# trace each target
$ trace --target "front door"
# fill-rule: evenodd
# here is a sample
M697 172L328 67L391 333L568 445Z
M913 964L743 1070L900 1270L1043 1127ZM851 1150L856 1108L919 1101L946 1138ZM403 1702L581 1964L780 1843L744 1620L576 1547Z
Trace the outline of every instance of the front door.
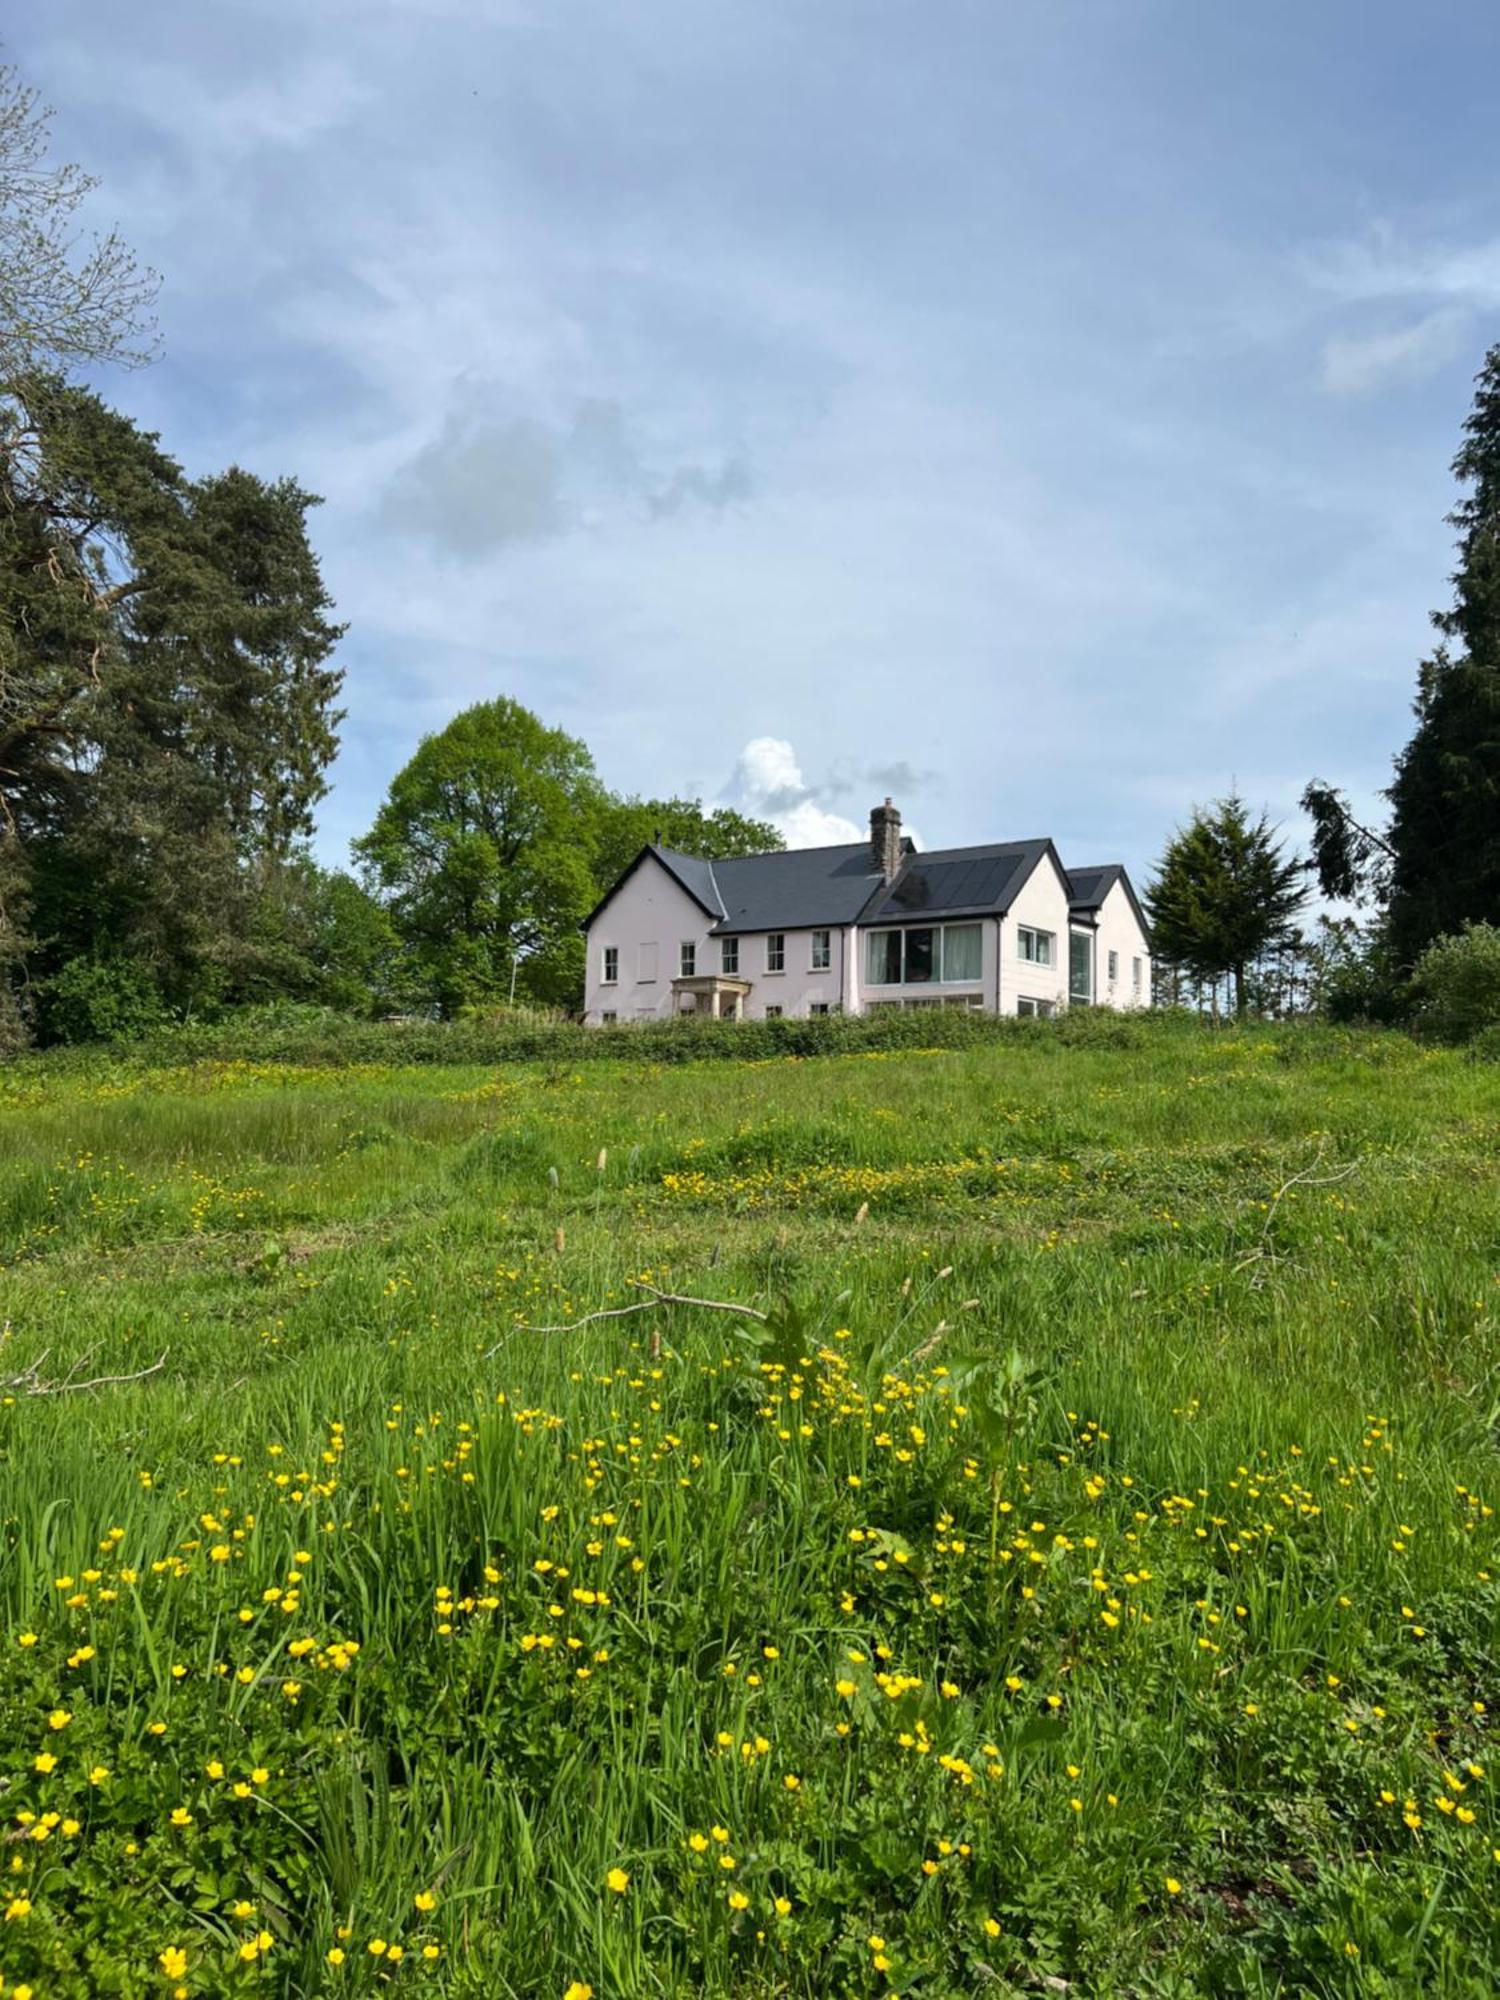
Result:
M719 1018L726 1020L736 1020L738 1015L739 995L725 993L720 995L719 1008Z

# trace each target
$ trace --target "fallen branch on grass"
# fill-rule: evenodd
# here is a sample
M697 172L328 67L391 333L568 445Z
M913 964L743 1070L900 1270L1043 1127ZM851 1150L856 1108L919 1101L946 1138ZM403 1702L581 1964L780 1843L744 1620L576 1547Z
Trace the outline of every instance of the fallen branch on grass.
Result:
M0 1377L0 1395L40 1397L84 1392L104 1387L142 1381L163 1369L167 1354L165 1349L155 1362L139 1370L84 1379L74 1379L82 1361L76 1362L65 1377L57 1381L44 1380L40 1372L46 1353L27 1367L13 1374Z
M649 1294L647 1298L623 1306L595 1311L570 1324L530 1326L523 1330L546 1334L569 1334L598 1322L621 1318L652 1310L660 1304L723 1312L747 1318L762 1324L767 1322L768 1314L740 1303L665 1292L643 1281L631 1280L632 1286ZM492 1358L504 1343L500 1342L485 1353L484 1359Z
M1248 1253L1237 1261L1232 1268L1236 1274L1258 1264L1273 1264L1282 1260L1269 1241L1281 1202L1286 1196L1299 1187L1324 1188L1341 1184L1358 1171L1361 1162L1357 1160L1326 1175L1318 1173L1321 1161L1291 1177L1275 1192L1268 1206L1264 1222L1256 1243ZM1251 1283L1258 1283L1264 1274L1258 1271Z

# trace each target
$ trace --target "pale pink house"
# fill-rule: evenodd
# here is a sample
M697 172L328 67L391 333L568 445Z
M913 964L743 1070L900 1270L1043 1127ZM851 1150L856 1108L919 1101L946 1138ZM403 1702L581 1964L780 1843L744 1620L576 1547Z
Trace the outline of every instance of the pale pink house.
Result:
M1124 868L1118 865L1066 870L1049 839L918 853L889 798L872 812L869 842L710 860L651 845L645 847L588 919L585 1019L598 1026L691 1014L735 1019L868 1012L878 1008L945 1005L1010 1014L1052 1014L1073 1003L1137 1009L1151 1004L1151 960L1147 923Z

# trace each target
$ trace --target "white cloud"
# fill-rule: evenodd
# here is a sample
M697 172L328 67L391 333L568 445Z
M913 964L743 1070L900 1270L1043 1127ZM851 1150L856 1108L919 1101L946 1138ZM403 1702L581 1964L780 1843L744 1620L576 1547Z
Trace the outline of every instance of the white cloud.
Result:
M865 831L846 818L826 810L811 800L806 800L779 816L776 822L790 848L805 848L852 843L865 837Z
M749 740L740 753L724 797L753 815L772 822L792 849L852 843L866 839L869 827L840 814L821 802L819 792L837 796L853 788L847 769L838 769L821 787L807 784L793 744L787 739L765 736ZM863 774L868 778L915 775L907 764L899 764ZM921 848L923 840L909 822L902 829ZM872 791L871 805L879 801Z
M1325 343L1321 384L1334 395L1366 395L1389 386L1420 380L1442 368L1461 351L1470 334L1472 315L1466 308L1453 307L1436 310L1406 327L1360 336L1336 335Z
M793 849L855 842L863 837L863 830L852 821L819 805L805 780L793 745L787 740L768 736L751 739L740 752L728 789L728 796L755 816L770 819Z

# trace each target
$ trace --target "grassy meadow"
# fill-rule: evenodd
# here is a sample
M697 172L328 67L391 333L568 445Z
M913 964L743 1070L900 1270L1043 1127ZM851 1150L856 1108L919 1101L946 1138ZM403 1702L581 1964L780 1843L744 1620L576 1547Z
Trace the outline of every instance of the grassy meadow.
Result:
M1209 1032L1166 1021L1075 1044L1046 1022L962 1048L702 1064L365 1065L22 1063L0 1073L0 1809L0 1995L593 1995L1491 1995L1500 1985L1500 1546L1500 1069L1388 1035L1294 1028ZM646 1299L642 1284L767 1315L670 1305L550 1331Z

